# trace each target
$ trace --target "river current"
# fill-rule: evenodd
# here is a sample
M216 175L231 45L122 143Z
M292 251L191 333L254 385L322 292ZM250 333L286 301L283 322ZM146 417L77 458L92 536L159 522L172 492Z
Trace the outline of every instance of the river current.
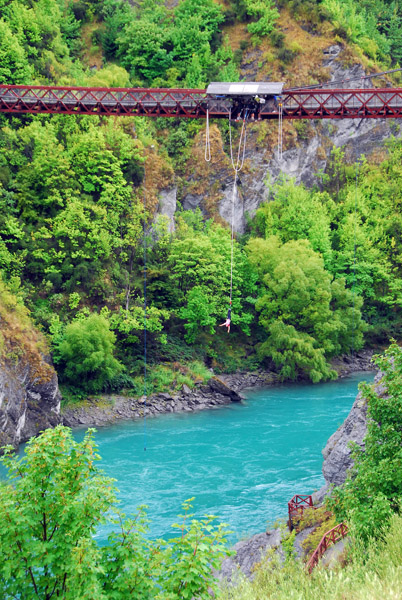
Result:
M133 513L138 505L147 504L149 508L150 532L151 537L171 537L174 532L170 526L176 521L184 500L194 496L193 507L197 518L205 514L216 514L220 520L229 524L232 531L232 541L263 531L277 519L286 516L288 500L295 494L311 493L323 485L321 452L329 437L345 419L355 399L360 380L373 381L374 373L359 373L338 381L321 384L287 384L247 392L247 399L241 404L232 404L215 409L196 413L171 413L142 421L124 422L99 429L95 437L102 459L101 466L108 475L116 478L119 491L120 507L126 514ZM101 543L105 541L108 531L103 527L97 535ZM85 432L79 430L74 433L77 440L81 440Z

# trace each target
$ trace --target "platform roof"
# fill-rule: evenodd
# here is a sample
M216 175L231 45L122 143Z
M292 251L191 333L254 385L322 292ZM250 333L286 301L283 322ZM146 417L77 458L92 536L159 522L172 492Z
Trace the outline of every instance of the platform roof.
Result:
M207 92L208 95L242 96L259 95L272 95L274 96L282 94L284 83L282 82L213 82L208 85Z

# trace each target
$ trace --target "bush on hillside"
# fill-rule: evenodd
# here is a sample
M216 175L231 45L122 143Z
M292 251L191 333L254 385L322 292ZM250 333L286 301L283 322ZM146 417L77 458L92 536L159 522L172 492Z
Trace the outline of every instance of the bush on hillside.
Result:
M65 329L64 338L58 347L61 363L64 367L62 373L63 379L77 387L93 392L98 392L102 390L107 381L111 380L122 370L122 366L113 356L114 346L116 337L114 333L110 331L108 322L105 318L97 314L92 315L69 324Z

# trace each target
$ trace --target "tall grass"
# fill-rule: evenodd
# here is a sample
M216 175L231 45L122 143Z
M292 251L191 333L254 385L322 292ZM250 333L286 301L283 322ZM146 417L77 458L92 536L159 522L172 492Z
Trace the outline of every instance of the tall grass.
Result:
M198 383L204 383L211 377L211 373L204 364L199 361L194 361L184 364L176 362L165 365L156 365L149 368L147 374L147 394L153 394L163 392L173 392L178 391L185 385L192 388ZM138 395L143 394L144 384L144 380L142 376L134 378L134 384L133 391Z
M282 567L276 560L263 564L257 571L253 581L243 580L234 587L222 590L221 600L260 600L264 599L281 600L383 600L402 599L402 516L394 515L391 520L389 529L384 534L382 541L371 541L368 546L356 545L350 550L350 561L343 569L339 566L331 571L317 566L310 577L301 563L289 562Z

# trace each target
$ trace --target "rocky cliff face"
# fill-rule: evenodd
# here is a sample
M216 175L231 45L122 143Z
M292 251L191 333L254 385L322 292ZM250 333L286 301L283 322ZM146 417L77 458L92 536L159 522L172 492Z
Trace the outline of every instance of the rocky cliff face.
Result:
M324 460L322 469L324 477L326 481L326 487L319 491L321 496L327 490L330 485L338 486L344 483L348 470L352 467L353 463L349 446L351 442L356 443L363 448L364 442L363 442L367 429L367 402L360 392L359 393L348 416L339 428L329 439L323 451ZM384 388L380 381L383 374L379 373L375 376L376 392L380 395L384 393Z
M48 427L52 427L60 423L60 404L61 398L58 388L57 376L48 356L45 338L33 326L26 308L6 289L0 278L0 447L7 444L17 446Z
M54 370L43 357L41 367L42 375L38 373L37 369L28 364L22 364L16 365L6 361L0 366L0 445L11 444L15 447L47 428L56 426L60 421L60 402L61 398L58 388L57 376Z
M345 149L345 161L352 163L364 155L369 159L383 155L384 142L392 136L400 136L398 123L388 119L341 119L284 122L284 154L280 159L277 150L277 124L273 122L249 123L248 128L244 167L239 175L237 194L235 198L234 231L244 233L247 215L253 215L260 204L268 199L270 192L267 184L274 184L281 175L287 175L309 187L320 184L321 178L327 167L333 147ZM201 132L195 139L191 157L187 164L184 181L179 190L174 186L164 189L160 194L160 210L170 218L172 224L178 198L184 210L192 210L199 206L205 215L225 223L231 222L233 190L233 172L228 144L224 144L220 133L216 125L210 125L212 162L206 164L204 156L205 130ZM321 67L335 87L361 88L374 86L374 81L362 79L366 74L360 64L345 65L343 58L344 47L335 43L322 51ZM253 74L245 71L242 75L247 81ZM234 140L233 153L237 154L237 146ZM260 78L257 72L254 78Z

